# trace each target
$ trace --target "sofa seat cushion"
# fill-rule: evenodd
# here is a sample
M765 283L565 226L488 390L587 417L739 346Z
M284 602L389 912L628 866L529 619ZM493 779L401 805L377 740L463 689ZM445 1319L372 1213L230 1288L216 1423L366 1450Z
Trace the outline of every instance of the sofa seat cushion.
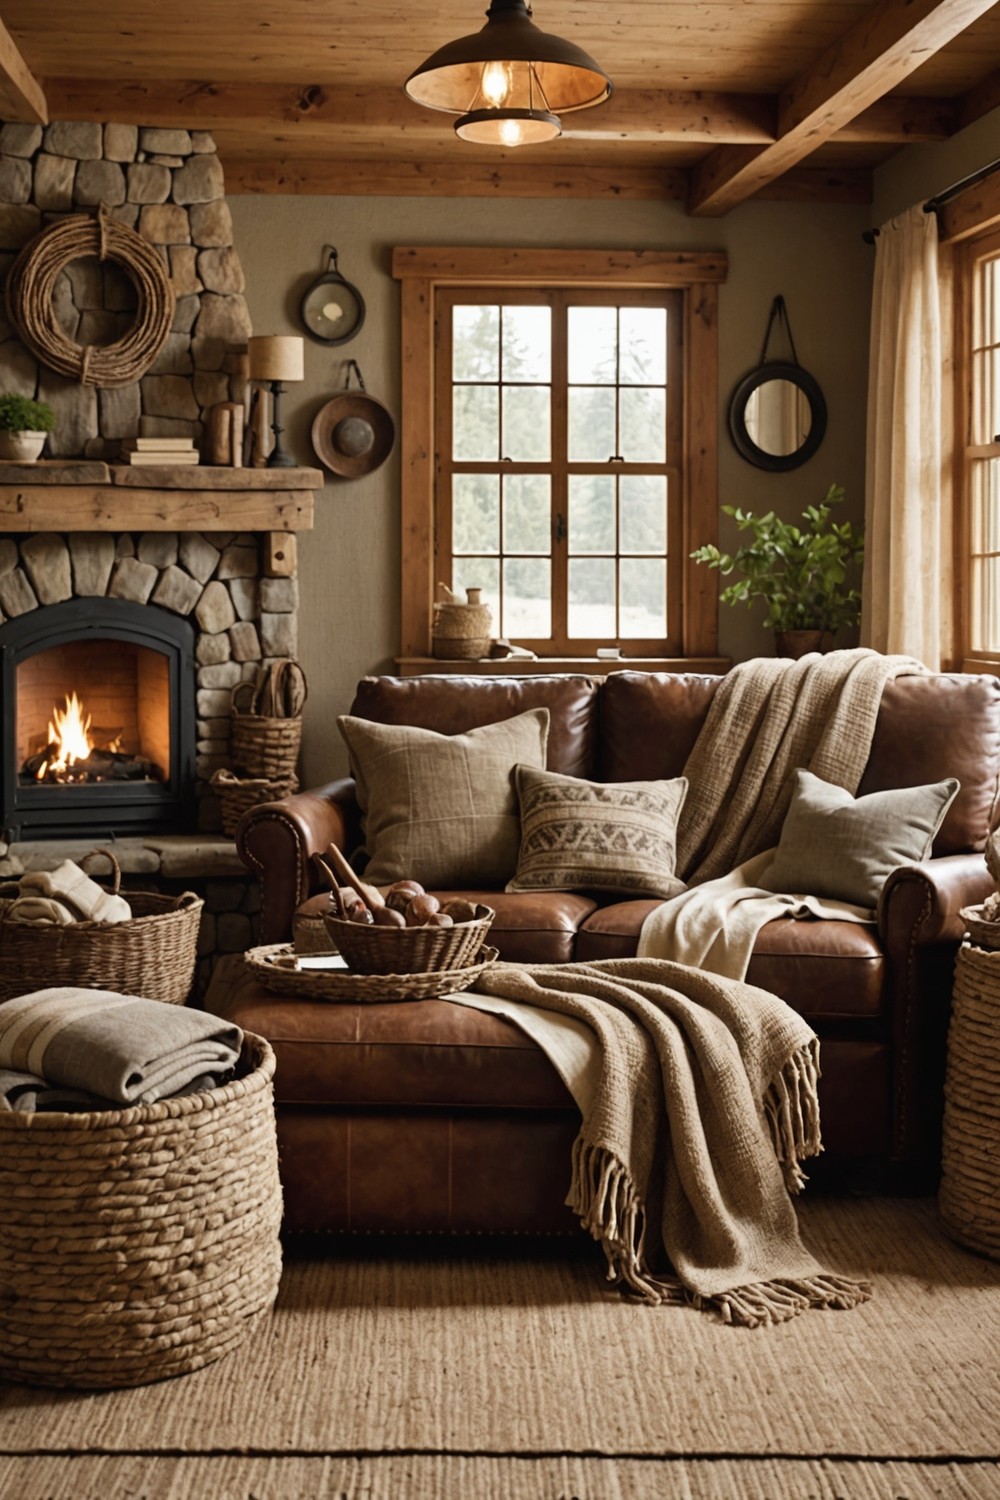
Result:
M747 982L774 993L787 1002L818 1030L826 1023L848 1020L877 1020L882 1014L887 965L873 924L784 917L766 924L759 933L746 976ZM636 900L603 906L586 919L578 935L575 956L581 963L603 958L634 956L642 923L657 903L651 900Z
M510 962L537 963L564 963L573 961L578 930L597 908L597 901L592 897L570 892L546 892L509 894L499 890L464 888L446 891L435 889L431 892L442 901L458 897L490 906L496 913L487 941L498 949L501 959Z
M237 984L216 1007L226 1018L271 1042L276 1057L275 1098L277 1106L535 1110L574 1110L573 1100L546 1055L513 1022L441 999L380 1004L312 1002L271 993L251 979Z

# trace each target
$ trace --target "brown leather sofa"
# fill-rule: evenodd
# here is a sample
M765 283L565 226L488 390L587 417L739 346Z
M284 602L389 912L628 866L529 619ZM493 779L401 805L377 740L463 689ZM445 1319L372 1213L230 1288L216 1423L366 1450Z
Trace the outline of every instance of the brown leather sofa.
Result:
M277 1055L276 1091L287 1226L292 1229L548 1231L573 1227L563 1201L578 1118L571 1099L544 1054L512 1024L442 1000L392 1004L323 1004L284 999L248 983L217 1005L243 1025L270 1038ZM963 934L959 907L982 900L992 886L981 852L994 818L1000 762L1000 682L988 676L901 676L886 685L860 794L956 776L962 784L926 862L894 871L883 889L876 927L826 920L777 920L761 929L747 977L798 1009L821 1036L823 1133L828 1159L876 1160L932 1183L939 1133L943 1064L954 954ZM604 679L585 676L366 678L359 684L351 714L455 734L544 704L551 710L548 769L610 783L680 775L721 678L621 670ZM261 880L263 942L287 941L296 908L314 894L310 856L333 842L350 851L361 842L351 780L251 809L236 834L240 855ZM579 892L509 895L497 890L462 891L497 910L491 938L507 961L567 962L631 955L652 900L619 901Z

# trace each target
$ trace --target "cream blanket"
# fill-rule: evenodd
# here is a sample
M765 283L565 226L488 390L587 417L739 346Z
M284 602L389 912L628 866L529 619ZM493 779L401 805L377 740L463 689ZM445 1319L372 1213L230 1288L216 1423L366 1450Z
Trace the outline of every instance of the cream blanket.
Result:
M183 1091L208 1072L222 1082L237 1062L243 1037L239 1027L199 1011L144 998L84 988L55 987L19 996L0 1004L0 1069L40 1080L63 1089L84 1091L116 1105L147 1104Z
M677 870L691 888L654 909L644 922L636 951L642 956L669 959L743 979L760 929L779 916L829 918L872 923L874 912L800 893L775 894L756 887L772 857L791 796L792 773L799 765L855 794L868 759L883 688L890 678L927 670L917 660L858 648L799 659L758 658L735 667L720 685L683 772L690 786L678 827Z
M788 1191L804 1184L798 1161L821 1151L817 1098L818 1040L797 1014L767 992L661 960L625 959L563 965L498 965L481 975L474 990L450 997L454 1002L504 1013L543 1046L573 1095L584 1119L573 1149L568 1203L605 1251L611 1279L651 1302L687 1302L717 1311L724 1321L750 1326L783 1320L811 1307L852 1307L870 1296L869 1286L824 1272L801 1243Z

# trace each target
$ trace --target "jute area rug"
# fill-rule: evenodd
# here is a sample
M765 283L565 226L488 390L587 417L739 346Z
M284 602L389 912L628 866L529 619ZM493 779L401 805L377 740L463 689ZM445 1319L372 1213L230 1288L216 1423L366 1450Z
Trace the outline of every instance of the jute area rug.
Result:
M875 1298L852 1312L812 1312L777 1327L750 1330L722 1327L694 1310L630 1305L602 1283L603 1256L586 1239L527 1243L370 1240L299 1241L290 1246L274 1319L237 1352L190 1377L122 1392L85 1394L7 1386L0 1388L0 1497L21 1500L480 1500L892 1500L994 1500L1000 1497L1000 1265L956 1247L938 1227L934 1200L817 1198L800 1206L803 1235L821 1262L846 1275L872 1277Z

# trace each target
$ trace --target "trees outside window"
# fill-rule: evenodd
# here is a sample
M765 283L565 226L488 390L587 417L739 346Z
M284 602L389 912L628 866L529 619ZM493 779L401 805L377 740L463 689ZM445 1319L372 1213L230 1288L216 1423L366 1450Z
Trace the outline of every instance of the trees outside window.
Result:
M403 283L404 395L403 430L403 657L427 655L435 586L478 587L493 609L495 632L554 661L592 655L599 645L620 644L628 657L681 658L715 656L717 631L715 590L706 590L688 553L716 535L716 286L725 276L725 259L714 255L396 250L393 270Z

